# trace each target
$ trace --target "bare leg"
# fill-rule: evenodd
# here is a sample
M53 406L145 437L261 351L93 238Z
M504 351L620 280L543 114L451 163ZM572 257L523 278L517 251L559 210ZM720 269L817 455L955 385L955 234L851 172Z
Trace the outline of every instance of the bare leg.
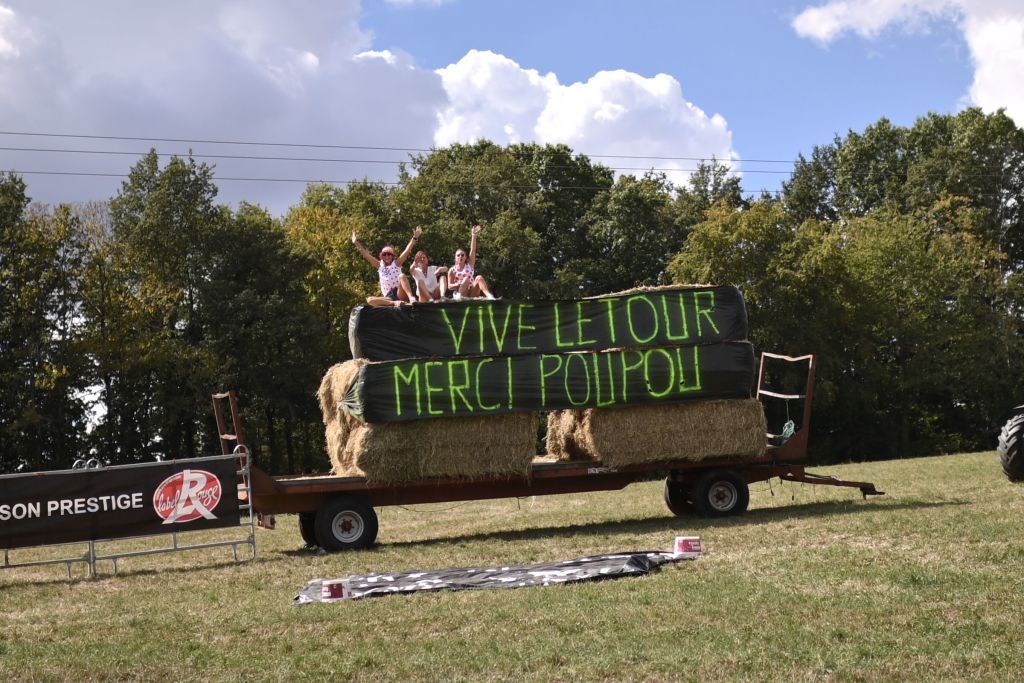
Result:
M440 294L439 298L442 299L446 298L448 289L447 276L443 275L439 277L439 288Z
M417 293L419 302L427 302L431 300L431 293L428 291L424 281L417 280Z
M469 295L471 285L471 281L467 278L459 285L458 291L461 296L465 297Z
M400 301L405 302L410 302L414 300L414 296L407 276L403 274L400 279L400 285L398 295Z
M415 282L415 299L420 302L424 302L428 300L426 297L426 289L424 280L415 267L410 270L410 279Z
M473 296L477 296L482 292L486 298L491 299L495 298L491 292L488 284L482 276L476 276L473 282Z

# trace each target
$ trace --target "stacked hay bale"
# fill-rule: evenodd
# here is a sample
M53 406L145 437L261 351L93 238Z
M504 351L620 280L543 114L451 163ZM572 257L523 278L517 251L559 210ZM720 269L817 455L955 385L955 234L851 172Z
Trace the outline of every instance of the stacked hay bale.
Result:
M537 413L522 413L484 417L469 417L456 420L423 420L395 423L365 424L345 411L343 400L366 360L354 360L332 366L322 380L318 394L326 431L327 450L332 464L332 472L339 476L364 476L371 481L394 483L427 479L463 478L472 479L497 476L526 477L536 451Z
M759 458L765 451L765 418L759 402L749 398L754 374L753 349L747 340L746 311L741 292L734 287L698 286L641 289L573 302L444 302L383 309L356 307L349 325L350 349L362 359L336 365L325 375L319 391L331 461L336 474L366 476L370 481L393 482L446 478L526 477L536 452L537 410L549 411L547 444L550 455L561 460L593 460L612 467L723 457Z
M757 399L737 399L636 407L556 411L549 414L547 444L549 453L561 460L592 460L613 467L726 457L757 459L765 454L766 420L761 404Z

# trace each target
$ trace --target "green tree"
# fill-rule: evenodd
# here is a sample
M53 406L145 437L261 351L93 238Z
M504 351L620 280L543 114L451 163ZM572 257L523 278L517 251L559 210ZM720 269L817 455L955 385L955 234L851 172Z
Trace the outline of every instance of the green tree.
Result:
M410 171L402 171L401 183L391 199L407 230L420 224L426 231L421 244L438 264L451 265L456 248L468 248L471 226L478 223L485 226L478 245L476 270L485 276L497 293L516 298L527 298L559 290L567 285L555 276L557 257L548 251L558 245L545 232L553 217L537 172L547 167L549 172L564 172L547 163L537 146L519 146L514 153L487 140L470 145L455 145L412 157Z
M1020 377L1020 344L1013 315L992 303L1012 296L998 268L994 268L992 249L972 233L980 212L955 203L908 215L890 207L837 226L811 220L796 225L782 203L761 201L742 212L720 206L710 212L708 220L696 227L683 250L668 267L675 280L734 283L743 289L748 303L751 338L759 348L787 353L816 353L820 361L811 447L818 458L905 456L984 445L997 421L1006 392L1004 375Z
M967 226L999 252L1005 272L1024 273L1024 132L1001 110L989 115L972 107L954 115L929 114L917 120L911 128L900 127L883 118L860 133L850 131L844 138L837 137L831 145L816 147L810 162L799 157L792 178L783 185L786 204L796 220L815 218L826 221L865 216L887 205L903 212L928 210L933 204L957 197L982 212L982 220Z
M132 362L146 378L146 386L129 382L133 393L121 396L118 402L105 395L109 422L127 429L140 429L152 436L148 441L152 450L169 456L191 457L213 448L216 440L203 430L204 416L209 412L207 395L216 375L216 358L203 346L204 334L199 313L199 290L208 274L215 239L229 212L213 203L217 192L211 167L175 157L162 169L154 150L133 167L119 194L111 202L112 237L117 243L116 264L122 283L128 286L127 299L134 312L136 354ZM146 422L136 423L140 410L130 405L140 403L152 409ZM149 458L150 452L117 454L121 459ZM100 367L97 374L107 377L121 369ZM125 414L109 415L111 407Z
M301 281L317 321L317 330L325 344L325 352L335 362L349 357L348 336L348 322L351 309L371 295L379 294L376 275L351 244L351 235L354 230L371 250L402 237L395 225L388 191L385 186L371 183L361 183L345 189L321 185L311 185L305 192L299 204L291 208L285 220L285 230L290 248L308 264Z
M815 146L811 158L807 160L801 153L795 163L793 172L789 180L783 182L783 193L786 209L796 222L812 219L830 223L840 218L836 195L837 182L836 177L836 157L838 146L838 139L835 144Z
M206 331L205 347L219 360L217 374L221 387L238 389L254 425L259 426L258 441L269 456L264 465L272 471L298 472L327 466L322 457L322 439L313 438L313 431L320 431L321 421L314 393L326 366L330 364L326 348L331 339L319 322L302 285L311 268L310 262L293 249L282 226L260 207L243 203L232 220L225 222L211 254L210 269L200 288L201 327Z
M31 209L23 180L13 175L0 176L0 471L19 469L35 470L68 467L84 452L83 439L86 417L84 357L80 339L80 273L85 251L81 225L69 207Z
M649 174L639 179L632 176L621 176L611 190L598 198L593 227L589 236L597 248L591 262L587 278L592 285L593 293L601 293L638 286L662 285L666 279L665 268L668 257L682 249L687 229L677 221L678 215L672 204L671 187L663 175Z

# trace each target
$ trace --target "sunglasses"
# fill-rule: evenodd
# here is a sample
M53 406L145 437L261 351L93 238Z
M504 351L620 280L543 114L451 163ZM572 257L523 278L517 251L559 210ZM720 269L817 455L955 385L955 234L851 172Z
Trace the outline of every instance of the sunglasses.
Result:
M389 251L382 251L380 255L383 259L384 256L390 256L394 257L396 253Z

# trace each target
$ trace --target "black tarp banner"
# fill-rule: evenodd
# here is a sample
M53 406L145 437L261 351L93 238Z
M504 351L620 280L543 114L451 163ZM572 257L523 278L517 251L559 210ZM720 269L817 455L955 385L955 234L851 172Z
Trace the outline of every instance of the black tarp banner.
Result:
M294 604L305 604L418 592L446 590L450 591L541 586L602 580L647 574L664 564L689 559L672 553L646 551L594 556L554 563L372 574L350 576L340 579L316 579L307 583L294 600Z
M238 493L238 458L231 456L161 462L93 469L72 470L0 476L0 549L160 534L239 525L240 519Z
M369 363L361 368L344 401L345 410L369 423L516 412L592 408L675 402L694 399L749 398L755 378L753 346L746 342L726 342L712 345L662 347L590 353L568 353L456 359L427 359Z
M398 307L357 306L350 317L349 340L353 357L379 361L413 358L556 353L683 344L690 345L747 339L747 318L743 297L735 286L709 287L681 287L571 301L446 301Z

